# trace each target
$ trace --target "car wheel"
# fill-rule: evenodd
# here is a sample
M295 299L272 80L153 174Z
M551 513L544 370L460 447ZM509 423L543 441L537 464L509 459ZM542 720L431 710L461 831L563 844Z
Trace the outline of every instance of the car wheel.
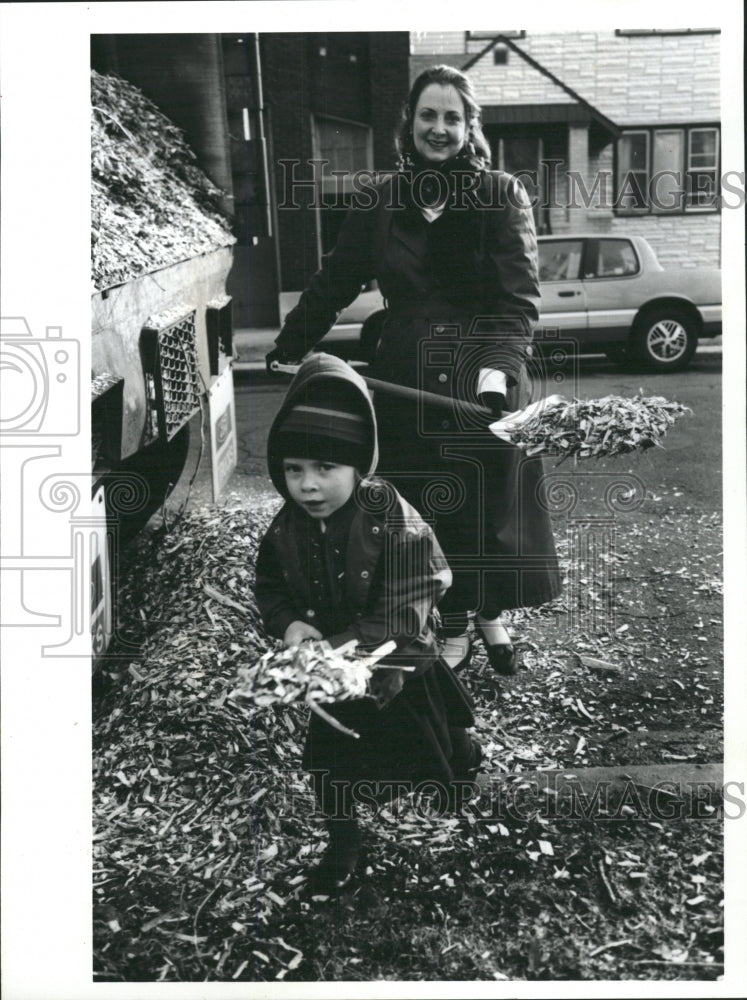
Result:
M698 339L696 323L693 317L682 309L662 307L644 314L636 321L632 335L632 347L634 355L648 367L658 371L678 371L687 367L697 347Z
M361 349L361 359L368 364L372 364L374 362L378 345L381 335L383 323L386 315L386 310L380 310L371 314L364 322L361 329L360 339Z

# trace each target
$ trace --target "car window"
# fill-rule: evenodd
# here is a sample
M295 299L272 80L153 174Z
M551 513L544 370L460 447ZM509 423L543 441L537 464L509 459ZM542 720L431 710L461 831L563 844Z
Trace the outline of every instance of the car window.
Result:
M565 240L556 242L539 242L539 275L540 281L554 281L579 279L583 245L582 241Z
M592 275L594 277L618 277L637 273L639 269L637 257L631 243L626 240L614 240L600 239L598 243L598 251Z

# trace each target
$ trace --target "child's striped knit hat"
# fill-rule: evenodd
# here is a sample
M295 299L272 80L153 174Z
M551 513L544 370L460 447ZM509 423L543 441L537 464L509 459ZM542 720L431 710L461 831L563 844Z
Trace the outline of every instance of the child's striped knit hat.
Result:
M356 388L337 379L329 379L320 384L311 385L291 408L277 431L276 445L281 458L305 458L352 466L360 470L368 467L370 453L370 419L364 414L364 404Z

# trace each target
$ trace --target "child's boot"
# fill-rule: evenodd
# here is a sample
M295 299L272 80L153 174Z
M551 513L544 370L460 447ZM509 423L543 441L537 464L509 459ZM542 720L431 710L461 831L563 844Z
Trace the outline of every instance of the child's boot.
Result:
M351 881L360 856L360 834L356 818L350 819L328 819L329 843L318 866L311 871L309 877L309 890L311 895L332 895L344 889Z

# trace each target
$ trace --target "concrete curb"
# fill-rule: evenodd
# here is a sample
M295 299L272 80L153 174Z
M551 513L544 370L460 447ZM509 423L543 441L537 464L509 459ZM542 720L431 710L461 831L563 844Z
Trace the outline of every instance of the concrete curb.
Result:
M265 364L264 360L252 361L245 361L239 360L233 362L233 370L236 372L260 372L265 370ZM722 355L722 345L708 345L698 346L696 355ZM589 354L581 356L586 360L606 358L606 355L601 354ZM354 361L350 363L354 366L352 367L358 367L364 363ZM267 351L271 350L271 344L267 346Z

